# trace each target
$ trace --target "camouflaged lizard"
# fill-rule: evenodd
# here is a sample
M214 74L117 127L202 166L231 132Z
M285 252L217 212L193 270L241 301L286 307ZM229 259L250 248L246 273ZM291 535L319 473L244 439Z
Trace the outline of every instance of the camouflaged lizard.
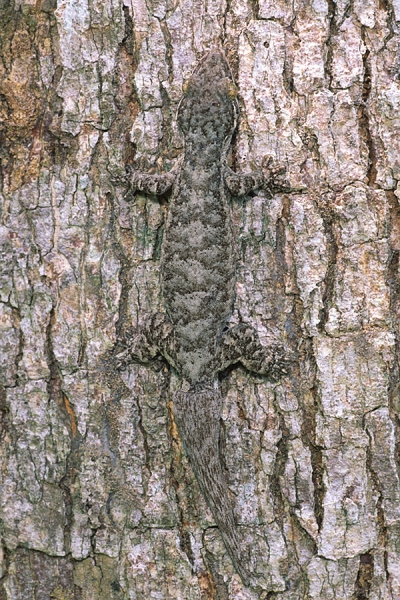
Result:
M274 178L279 170L266 177L260 173L236 174L227 165L227 155L237 123L238 107L235 88L228 63L221 51L212 50L198 65L188 83L178 109L177 120L184 137L185 147L183 158L171 172L159 175L152 175L136 172L130 176L133 189L160 195L172 188L161 251L161 283L165 313L156 313L130 338L120 342L117 360L120 368L133 361L148 362L160 353L179 374L182 386L173 397L174 415L189 460L202 492L211 510L235 569L245 584L249 584L249 573L241 550L228 489L219 454L219 441L222 398L218 388L218 373L232 364L240 362L249 370L275 379L285 373L284 353L280 347L268 348L261 345L256 331L251 325L241 324L227 330L227 323L232 312L235 295L235 249L230 216L229 195L240 196L258 188L280 189Z

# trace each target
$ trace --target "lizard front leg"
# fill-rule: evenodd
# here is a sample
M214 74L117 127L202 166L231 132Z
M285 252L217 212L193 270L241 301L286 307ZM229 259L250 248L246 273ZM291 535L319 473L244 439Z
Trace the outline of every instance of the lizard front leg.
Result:
M232 195L237 196L243 196L253 191L262 187L264 183L264 175L260 172L255 172L244 174L238 174L228 167L225 168L224 176L225 184Z
M237 196L243 196L258 189L264 189L270 194L276 191L284 191L288 188L288 182L284 181L283 177L286 171L284 167L278 165L272 168L272 158L267 158L263 160L263 170L240 174L236 173L228 167L225 168L224 175L225 184L232 195Z
M181 161L179 158L171 170L169 172L161 174L151 174L138 170L130 169L127 177L130 184L132 192L139 191L149 194L162 195L166 193L170 190L176 179L179 169L180 171Z
M133 171L130 175L130 182L132 187L132 191L140 191L149 194L162 195L169 191L175 180L176 174L171 172L159 175L150 174Z
M291 358L281 345L276 345L269 347L263 346L260 341L257 331L250 325L246 324L238 324L224 333L219 347L219 351L217 356L218 366L218 370L221 371L231 365L239 362L250 371L262 375L268 376L271 380L276 381L280 378L288 373L291 361Z

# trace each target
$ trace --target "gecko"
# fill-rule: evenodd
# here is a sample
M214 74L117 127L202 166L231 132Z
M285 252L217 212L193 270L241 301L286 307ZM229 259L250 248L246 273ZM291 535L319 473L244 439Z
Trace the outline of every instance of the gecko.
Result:
M249 585L250 573L241 547L226 479L221 462L219 446L222 398L218 385L218 374L233 364L240 363L249 370L276 380L287 373L287 362L282 346L265 347L261 344L257 332L250 324L241 323L228 329L228 322L234 306L236 279L235 249L230 213L230 196L243 196L261 187L272 192L279 187L280 170L270 170L267 176L261 172L237 174L228 165L228 154L239 115L237 93L229 65L222 50L212 49L198 64L185 87L177 112L177 122L184 138L184 154L172 171L156 175L134 171L129 174L131 189L161 196L171 191L161 250L160 279L165 312L159 312L149 317L144 325L117 343L116 358L118 368L124 369L129 362L149 363L159 355L163 356L179 376L180 387L173 396L174 418L193 472L220 531L224 544L236 571L245 585Z

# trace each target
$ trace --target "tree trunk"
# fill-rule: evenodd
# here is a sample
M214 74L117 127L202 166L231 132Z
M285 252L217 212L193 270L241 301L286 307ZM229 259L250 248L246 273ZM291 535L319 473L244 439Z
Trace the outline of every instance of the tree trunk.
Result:
M399 434L400 194L396 187L400 174L399 0L269 0L232 2L113 0L0 0L1 238L0 329L1 503L0 600L79 600L166 599L395 600L400 598L400 442ZM275 384L238 366L220 376L223 400L221 450L238 526L250 552L258 587L245 588L231 562L187 460L174 419L172 396L178 380L166 363L134 364L124 372L107 369L107 356L124 327L136 327L163 306L159 281L159 253L168 199L145 195L129 196L115 182L128 165L144 164L158 172L169 170L184 147L175 119L183 85L200 58L215 42L224 48L239 90L240 121L230 160L237 173L259 166L267 155L284 164L294 192L268 198L264 192L232 203L232 218L237 245L237 294L230 325L245 321L256 327L263 342L278 340L297 357L291 374Z

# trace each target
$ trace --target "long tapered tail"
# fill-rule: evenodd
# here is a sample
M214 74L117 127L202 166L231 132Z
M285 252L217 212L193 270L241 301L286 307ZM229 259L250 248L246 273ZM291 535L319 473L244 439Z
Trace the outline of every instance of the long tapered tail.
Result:
M244 566L231 503L229 499L228 488L221 464L219 449L220 418L222 405L222 398L218 390L209 388L185 392L181 389L174 394L174 414L183 443L191 465L202 492L218 526L226 548L231 558L235 569L246 586L249 582L249 575Z

